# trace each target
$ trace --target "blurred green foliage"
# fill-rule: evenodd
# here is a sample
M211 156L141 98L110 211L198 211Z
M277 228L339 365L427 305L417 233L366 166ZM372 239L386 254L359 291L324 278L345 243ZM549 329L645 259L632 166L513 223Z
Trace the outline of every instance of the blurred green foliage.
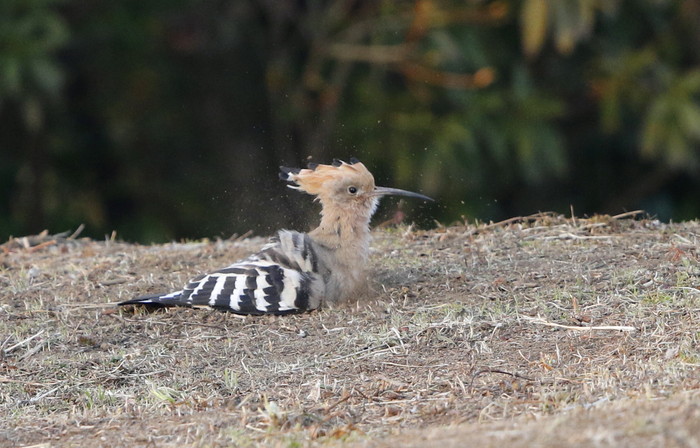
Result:
M123 238L149 242L256 231L265 235L282 226L305 228L312 205L276 181L277 166L358 156L374 172L379 184L421 191L439 199L432 205L405 203L411 220L499 219L546 210L611 213L642 207L666 220L700 217L700 0L441 0L396 1L328 0L280 2L269 0L94 0L6 0L0 3L0 238L48 229L61 231L84 223L93 237L116 230ZM384 220L398 207L395 202L384 208Z

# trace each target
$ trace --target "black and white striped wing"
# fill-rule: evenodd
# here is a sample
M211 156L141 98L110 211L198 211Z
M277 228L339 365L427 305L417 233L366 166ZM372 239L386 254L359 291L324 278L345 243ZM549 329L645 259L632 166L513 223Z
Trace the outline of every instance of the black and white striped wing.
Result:
M121 305L138 304L162 306L209 307L241 314L283 314L306 311L317 308L321 301L319 284L323 283L316 271L317 263L311 242L307 235L284 231L279 234L277 241L267 246L259 253L225 268L193 279L180 291L162 295L154 295L139 297L119 304Z
M285 314L309 310L312 277L307 273L284 267L269 261L261 260L235 264L221 270L195 278L181 291L165 295L147 296L121 303L121 305L138 304L167 306L208 307L244 314Z
M319 274L319 268L318 257L311 237L307 234L292 231L282 230L278 234L273 241L264 247L261 252L253 256L252 258L268 260L297 270L310 273Z

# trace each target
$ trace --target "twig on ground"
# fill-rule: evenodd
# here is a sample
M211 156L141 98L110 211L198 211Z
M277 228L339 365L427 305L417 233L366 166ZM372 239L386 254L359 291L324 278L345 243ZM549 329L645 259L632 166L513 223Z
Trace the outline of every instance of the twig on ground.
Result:
M192 326L210 328L226 331L228 329L222 326L207 324L197 322L179 321L168 322L151 320L140 320L130 319L122 317L125 321L129 322L146 323L162 325L173 326Z
M522 375L497 369L483 369L476 372L472 375L472 379L469 387L471 388L476 378L481 375L487 373L494 373L512 376L513 377L529 381L535 381L535 379Z
M580 326L575 326L565 325L549 322L539 318L534 318L526 316L521 316L521 318L531 323L541 325L572 330L582 331L603 330L626 331L636 331L637 329L631 326L590 326L586 327Z
M402 364L385 361L381 361L380 364L408 368L436 368L447 367L451 365L452 364L444 364L426 365L406 364Z
M33 335L4 350L4 353L7 354L22 346L44 333L45 332L44 328L37 333Z
M82 232L84 230L85 226L82 222L78 227L67 239L69 240L73 240L77 238Z
M21 380L10 378L0 376L0 383L15 383L25 385L33 386L44 387L52 385L57 383L43 383L33 382Z
M75 309L98 309L103 308L114 307L120 302L106 302L104 303L63 303L58 305L59 307Z
M23 361L23 360L32 356L40 351L47 345L47 341L40 341L36 346L29 350L20 357L19 356L18 361Z
M341 398L327 407L325 410L327 413L329 412L339 405L348 400L352 397L352 393L345 392Z
M56 245L58 241L54 240L48 240L50 241L45 241L36 245L27 248L27 251L31 253L40 250L49 246Z
M233 241L234 242L239 242L249 237L254 234L253 230L248 230L248 231L239 236L235 235L232 236L229 240Z
M547 215L546 213L537 213L532 215L526 216L520 216L514 217L500 221L495 223L491 223L474 229L468 233L469 235L478 233L487 230L498 227L503 227L509 224L517 222L526 222L535 221Z
M570 232L565 232L557 235L547 236L541 236L536 235L530 236L524 239L558 240L564 240L568 239L577 240L589 240L593 239L598 240L603 240L617 238L617 236L613 235L577 235Z
M30 404L38 402L52 393L58 390L62 386L58 386L48 391L35 396L27 400L24 400L19 403L21 404Z
M643 210L636 210L634 211L625 212L623 213L619 214L609 217L612 219L620 219L645 213L645 211Z
M123 278L114 278L116 279L111 279L102 281L98 283L101 286L112 286L125 283L130 280Z

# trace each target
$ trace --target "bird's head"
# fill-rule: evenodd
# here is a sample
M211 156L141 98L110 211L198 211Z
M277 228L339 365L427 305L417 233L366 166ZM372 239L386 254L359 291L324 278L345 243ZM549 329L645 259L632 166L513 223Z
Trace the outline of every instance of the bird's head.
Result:
M429 197L408 191L397 189L376 186L373 176L365 166L359 160L352 158L349 163L334 159L332 165L312 164L306 169L281 167L280 179L293 183L289 187L314 195L326 206L331 204L352 209L366 209L370 211L370 215L374 212L379 198L385 195L400 195L433 201Z

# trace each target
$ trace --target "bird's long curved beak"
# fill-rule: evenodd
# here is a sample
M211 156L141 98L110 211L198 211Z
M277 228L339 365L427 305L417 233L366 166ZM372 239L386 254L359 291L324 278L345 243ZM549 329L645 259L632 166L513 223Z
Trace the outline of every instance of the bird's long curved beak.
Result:
M410 197L416 198L428 201L434 201L433 199L427 196L417 193L399 189L395 188L383 187L375 187L374 194L377 196L394 195Z

